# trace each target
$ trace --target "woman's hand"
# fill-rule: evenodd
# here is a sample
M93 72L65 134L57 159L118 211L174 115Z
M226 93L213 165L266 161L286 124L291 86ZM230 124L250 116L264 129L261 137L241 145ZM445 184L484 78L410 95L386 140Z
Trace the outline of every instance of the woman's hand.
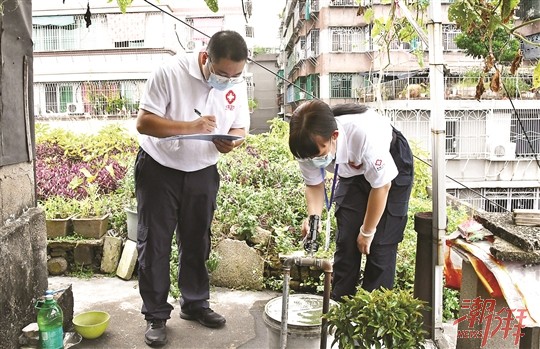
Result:
M363 228L363 226L361 226L360 231L357 238L357 247L358 249L362 254L369 255L370 251L370 247L374 237L376 230L375 230L371 232L365 232Z

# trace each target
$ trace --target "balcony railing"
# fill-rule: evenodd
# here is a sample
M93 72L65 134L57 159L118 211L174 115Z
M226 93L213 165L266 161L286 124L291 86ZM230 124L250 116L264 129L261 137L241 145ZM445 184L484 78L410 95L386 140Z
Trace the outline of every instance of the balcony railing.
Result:
M380 88L382 99L387 101L394 100L425 99L429 99L429 78L425 77L412 77L414 78L398 79L387 82L381 83ZM531 91L532 81L532 77L515 76L501 78L504 85L498 92L491 91L489 79L484 79L484 84L485 92L482 94L481 99L505 99L509 98L519 100L523 100L540 99L540 95ZM445 99L475 99L478 77L445 77ZM374 101L376 93L377 86L372 85L367 87L357 89L357 93L361 101L366 102Z

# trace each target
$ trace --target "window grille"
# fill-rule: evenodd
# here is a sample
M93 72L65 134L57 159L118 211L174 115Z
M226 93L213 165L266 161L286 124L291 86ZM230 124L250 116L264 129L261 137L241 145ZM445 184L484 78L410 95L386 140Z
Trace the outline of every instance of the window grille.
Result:
M455 40L456 36L462 32L457 28L458 27L454 24L443 24L442 26L443 48L444 51L455 51L460 49L456 46Z
M467 203L476 209L480 209L489 212L506 212L515 209L540 209L540 188L480 188L470 189L464 188L462 189L450 189L446 191L455 197L460 201Z
M540 110L517 110L517 114L512 111L508 111L511 115L510 137L510 141L516 143L516 157L530 157L540 153ZM523 132L522 126L527 131ZM527 137L530 143L527 141Z
M34 83L34 109L37 117L49 117L66 116L76 114L90 117L107 116L131 116L137 114L139 106L139 101L144 89L145 80L121 80L117 81L97 81L75 82L43 83Z
M310 31L310 32L307 36L306 42L306 46L307 52L308 57L315 57L319 55L319 31L318 29L314 29Z
M64 51L139 47L148 47L151 43L147 42L148 36L152 36L152 30L156 30L154 26L162 24L163 14L156 12L148 13L108 14L95 14L91 16L92 25L87 28L83 15L33 17L33 39L35 52ZM149 27L150 32L146 32Z
M366 52L371 45L369 43L369 32L370 34L369 25L364 27L330 27L331 42L332 44L331 51L336 52Z
M357 74L353 73L330 73L330 98L356 98L356 88L358 88L360 84L361 77Z
M330 2L330 6L357 6L356 0L331 0Z
M246 37L249 38L253 38L254 36L254 27L252 26L246 25Z

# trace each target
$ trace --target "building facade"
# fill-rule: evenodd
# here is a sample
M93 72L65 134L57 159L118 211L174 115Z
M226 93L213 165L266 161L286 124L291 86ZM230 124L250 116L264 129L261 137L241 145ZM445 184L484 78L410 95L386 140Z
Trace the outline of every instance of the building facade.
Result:
M213 34L219 30L230 29L238 32L245 38L252 59L254 43L254 29L250 22L252 7L251 1L223 0L219 2L220 8L217 13L211 12L204 2L196 3L177 0L161 0L153 6L141 0L135 0L125 13L121 13L115 2L110 3L106 0L91 2L91 9L76 2L54 3L43 1L35 3L32 11L34 50L34 113L38 118L61 117L131 117L137 114L139 102L146 80L153 70L165 60L178 52L193 52L204 48ZM249 70L256 64L248 64L245 73L248 84L248 97L255 102L255 93L264 96L265 92L256 90L253 73ZM276 87L274 82L270 93L274 105L265 108L275 108ZM254 115L256 119L268 118L267 114L258 112ZM252 103L266 107L262 96L261 103Z
M316 97L332 105L343 103L363 103L371 105L387 115L395 126L402 130L412 143L426 154L424 159L429 162L432 147L431 140L429 85L428 52L421 41L403 42L393 41L388 50L380 48L376 37L372 37L372 25L358 14L358 5L356 0L288 0L285 8L281 30L282 52L279 58L280 73L285 79L278 83L278 98L286 114L290 114L300 103ZM536 158L540 151L540 110L538 106L538 95L532 91L532 72L525 66L516 76L504 78L506 91L497 93L487 91L479 102L474 98L481 62L465 55L456 45L454 39L459 32L455 25L444 17L442 27L442 40L445 68L446 167L448 179L446 185L448 192L482 210L500 212L517 208L540 209L540 164ZM375 17L388 15L390 3L378 0L366 0L361 3L372 7ZM540 12L534 2L523 1L519 10L531 17ZM540 51L535 46L522 46L528 60L539 59ZM533 41L538 41L540 30L533 27L525 34ZM447 13L451 1L442 0L443 14ZM423 59L418 60L418 51Z

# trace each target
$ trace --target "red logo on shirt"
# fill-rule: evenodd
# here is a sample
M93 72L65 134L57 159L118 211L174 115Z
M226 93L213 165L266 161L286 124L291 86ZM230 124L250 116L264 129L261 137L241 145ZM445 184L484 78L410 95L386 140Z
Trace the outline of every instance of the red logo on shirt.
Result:
M381 159L377 159L374 164L375 164L375 167L376 171L379 171L383 169L384 168L384 164L382 160Z
M233 104L236 99L236 95L233 90L229 90L225 96L226 99L229 104Z

